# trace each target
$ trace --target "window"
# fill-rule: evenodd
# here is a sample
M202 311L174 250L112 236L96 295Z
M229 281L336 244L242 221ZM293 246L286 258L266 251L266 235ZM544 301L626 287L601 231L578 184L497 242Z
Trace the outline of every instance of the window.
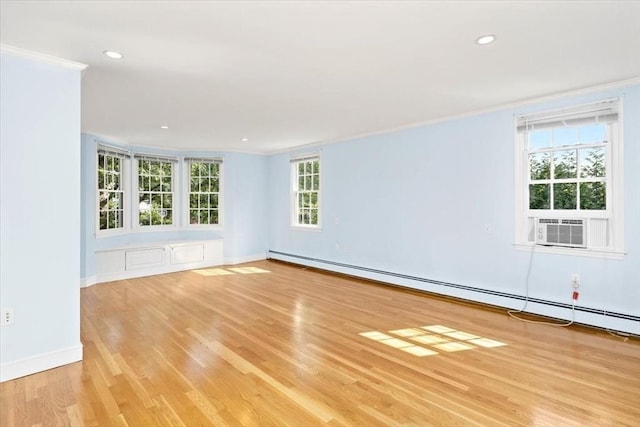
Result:
M128 152L115 148L102 145L98 145L97 156L97 206L98 210L97 221L97 227L98 231L117 230L125 229L127 216L125 211L126 203L127 174L129 157Z
M300 158L292 159L291 163L292 167L292 225L304 227L319 228L320 224L320 160L318 155L313 155Z
M517 117L516 183L518 190L516 204L517 242L530 243L534 241L534 225L537 218L584 219L586 224L586 248L622 252L622 140L619 134L619 100L610 100L562 110Z
M221 187L222 159L211 159L185 158L188 171L188 223L191 225L221 225Z
M142 227L174 224L174 167L177 163L177 158L167 157L156 157L140 155L136 155L137 164L138 186L138 203L137 216L138 226Z

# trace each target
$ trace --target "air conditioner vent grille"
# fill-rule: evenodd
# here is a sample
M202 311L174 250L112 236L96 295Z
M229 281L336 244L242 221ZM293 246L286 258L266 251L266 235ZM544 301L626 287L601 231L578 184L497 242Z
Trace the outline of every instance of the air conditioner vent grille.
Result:
M586 220L578 219L536 218L536 223L535 236L537 244L556 246L579 247L586 247L585 232Z

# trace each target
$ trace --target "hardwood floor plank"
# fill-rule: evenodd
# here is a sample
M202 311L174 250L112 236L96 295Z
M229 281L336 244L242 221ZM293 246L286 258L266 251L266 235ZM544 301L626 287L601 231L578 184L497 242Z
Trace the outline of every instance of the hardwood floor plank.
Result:
M249 426L449 426L456 425L509 426L545 425L552 426L636 426L640 417L640 343L635 337L625 342L602 331L576 326L561 328L520 322L495 309L277 262L263 261L245 265L269 271L257 274L223 267L230 275L204 276L190 271L95 285L81 290L81 334L84 347L84 361L0 384L0 426Z

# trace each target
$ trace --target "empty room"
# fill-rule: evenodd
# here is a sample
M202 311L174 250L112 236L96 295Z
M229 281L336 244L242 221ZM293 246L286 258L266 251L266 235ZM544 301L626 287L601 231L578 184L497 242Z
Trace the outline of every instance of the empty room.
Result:
M640 422L640 1L0 1L0 426L488 426L637 426Z

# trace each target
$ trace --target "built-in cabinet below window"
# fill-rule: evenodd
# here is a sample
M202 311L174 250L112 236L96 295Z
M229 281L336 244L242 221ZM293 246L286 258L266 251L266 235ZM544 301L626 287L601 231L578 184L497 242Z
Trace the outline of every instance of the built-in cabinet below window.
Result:
M117 248L96 251L96 283L105 282L172 272L223 265L223 241L221 240L161 242L150 244L131 245Z

